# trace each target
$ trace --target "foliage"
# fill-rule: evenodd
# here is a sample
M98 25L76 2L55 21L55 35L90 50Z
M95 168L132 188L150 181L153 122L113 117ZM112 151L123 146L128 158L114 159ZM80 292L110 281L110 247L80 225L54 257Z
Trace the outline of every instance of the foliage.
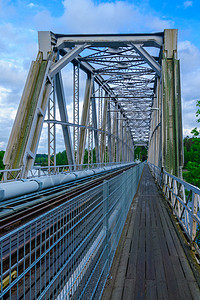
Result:
M183 176L186 181L190 183L199 187L200 189L200 137L197 137L200 135L200 131L199 131L196 126L191 132L192 135L193 133L193 138L186 137L184 140L184 157L185 163L184 167L188 170L187 171L183 173ZM196 105L198 108L197 113L196 111L197 122L200 122L200 100L198 100Z
M68 163L66 152L66 150L62 151L64 152L60 152L56 154L56 164L59 165L67 165ZM36 157L35 161L35 165L43 166L47 166L48 164L48 155L46 154L37 154Z
M0 151L0 170L3 170L4 168L3 162L3 158L5 151L1 150L3 151Z
M3 162L3 158L5 151L0 151L0 170L3 170L4 168ZM3 175L1 172L0 175L0 179L1 181Z
M147 149L143 146L139 146L135 148L135 158L140 160L143 161L147 160Z
M198 99L196 104L197 108L198 108L196 113L197 121L198 122L200 123L200 99L199 101Z
M200 162L200 138L196 137L191 138L187 137L185 138L184 139L184 168L187 168L187 165L189 161L192 162L196 162L198 165Z
M200 162L199 164L195 162L189 161L187 164L187 172L184 172L184 179L188 182L194 185L199 187L200 189Z
M35 161L35 165L43 166L47 166L48 164L48 155L46 154L37 154L36 157Z

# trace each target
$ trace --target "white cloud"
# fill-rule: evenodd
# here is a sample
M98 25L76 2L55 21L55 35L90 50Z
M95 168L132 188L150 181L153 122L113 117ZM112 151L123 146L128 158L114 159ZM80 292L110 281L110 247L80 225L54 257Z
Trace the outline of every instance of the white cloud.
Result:
M69 31L75 33L75 32L84 33L103 33L108 32L112 33L119 32L140 32L145 30L152 31L157 31L162 30L165 28L169 28L172 26L173 22L160 18L153 12L144 13L140 8L131 3L124 1L107 2L95 3L91 0L65 0L63 3L65 11L63 15L60 20L64 28L68 28Z
M200 77L200 50L194 45L189 41L183 41L178 44L179 53L181 68L181 78L182 80L181 85L182 99L183 119L184 135L190 135L191 130L195 127L199 127L195 117L196 109L197 111L196 104L196 100L200 99L200 91L199 87Z
M200 97L200 91L199 87L200 77L200 50L194 45L191 42L187 41L183 41L178 44L178 48L179 52L181 68L182 84L182 93L185 100L199 99Z
M185 1L183 4L183 5L185 9L192 6L193 5L193 1Z
M33 8L33 7L37 7L37 5L31 2L31 3L28 4L28 7Z

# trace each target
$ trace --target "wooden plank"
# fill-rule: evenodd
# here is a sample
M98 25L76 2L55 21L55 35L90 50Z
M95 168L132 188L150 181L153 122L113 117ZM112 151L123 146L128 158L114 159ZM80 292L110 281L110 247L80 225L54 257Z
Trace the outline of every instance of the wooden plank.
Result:
M161 299L157 298L157 290L156 281L154 280L147 280L146 283L146 300L158 300L156 299L160 300Z
M192 295L192 298L191 299L195 300L199 300L200 298L200 291L198 286L196 282L192 282L188 281L188 286L189 284L190 291Z
M139 237L139 225L141 216L140 215L140 211L141 207L138 202L138 205L136 213L136 217L134 225L134 229L132 239L131 247L129 257L128 265L126 274L126 278L131 279L137 278L136 277L136 268L138 251Z
M123 293L122 300L133 300L134 298L135 283L135 279L127 279L126 277L124 284L124 289Z
M178 257L174 256L172 256L171 259L173 267L177 280L179 292L180 296L181 294L182 299L192 299L192 295L191 295L189 287L182 268L179 260Z
M160 229L152 229L152 238L153 248L154 258L155 270L156 280L159 281L166 281L165 273L164 269L164 265L163 263L161 251L159 241L158 230Z
M126 239L125 242L123 251L119 266L119 271L116 276L112 294L112 298L113 300L117 300L122 298L122 292L123 294L125 276L127 268L128 259L129 251L130 251L131 239Z
M167 222L166 220L166 216L163 210L165 209L166 211L166 208L163 208L161 204L161 200L159 199L160 200L157 206L158 207L159 215L162 216L161 221L163 229L165 234L166 240L170 254L171 255L179 256L176 248L175 245L174 241L172 237L171 232L169 227L172 225L168 215ZM173 235L175 235L176 234L174 230L172 231Z
M162 214L160 209L159 208L159 200L157 197L156 207L157 205L156 214L157 212L158 228L158 235L161 252L162 258L165 274L168 291L169 299L175 300L176 299L181 299L181 295L179 294L179 290L177 284L177 277L174 271L170 255L168 237L169 239L169 234L166 234L167 230L167 224L163 222L162 223L163 214Z
M167 285L165 281L156 281L157 293L158 300L169 300Z
M139 299L141 300L145 299L145 232L143 228L140 229L139 241L138 254L136 270L137 273L135 285L135 299Z
M145 229L145 224L146 210L145 200L144 197L140 197L140 200L142 204L141 217L140 222L140 226L138 227Z
M155 277L155 272L154 255L155 255L153 251L152 238L152 232L150 226L148 227L146 227L146 254L145 252L146 258L146 271L145 278L148 280L155 280L156 276Z
M151 216L150 205L151 199L148 198L150 197L145 197L145 206L146 210L145 219L146 217L145 222L145 224L146 228L150 228L151 226Z
M155 228L153 227L157 227L156 216L155 217L154 204L155 199L153 196L149 201L149 211L150 213L151 227Z

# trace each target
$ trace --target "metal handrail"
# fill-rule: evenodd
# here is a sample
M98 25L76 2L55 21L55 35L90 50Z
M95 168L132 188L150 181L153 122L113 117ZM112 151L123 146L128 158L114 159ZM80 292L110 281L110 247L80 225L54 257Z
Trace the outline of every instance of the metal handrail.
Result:
M155 179L159 185L164 195L167 199L173 211L185 232L192 244L196 249L199 254L200 252L200 189L197 187L169 173L164 169L162 173L160 168L148 162L148 164L152 172Z

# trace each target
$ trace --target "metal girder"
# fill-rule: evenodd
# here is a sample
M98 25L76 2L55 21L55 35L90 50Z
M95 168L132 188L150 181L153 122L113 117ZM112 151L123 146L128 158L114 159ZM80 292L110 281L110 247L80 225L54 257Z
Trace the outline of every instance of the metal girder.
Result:
M96 34L72 35L58 34L56 35L57 41L56 47L59 49L80 44L87 43L95 47L114 47L114 48L127 45L132 43L137 44L142 44L146 46L144 47L161 47L163 43L163 32L159 33L153 34Z
M61 74L60 72L55 75L55 87L57 96L57 100L59 109L60 117L62 122L68 122L68 115L67 111L65 98L62 80ZM70 165L74 165L74 157L73 153L71 137L70 130L69 126L65 125L62 125L63 134L64 138L65 145L67 156L68 162Z
M150 67L152 67L152 69L156 72L159 77L161 76L161 67L159 63L141 46L143 45L133 45L134 48L141 57L145 60L147 64L149 64Z
M81 45L78 45L73 48L75 49L73 49L64 55L62 58L52 65L52 66L49 73L50 77L56 76L55 75L59 72L60 72L63 67L64 67L76 57L77 57L77 55L81 53L87 45L85 44Z
M26 177L34 162L44 119L48 103L49 96L52 88L52 83L48 77L48 72L51 64L55 57L54 55L49 55L48 60L44 61L40 52L39 51L36 61L32 63L26 82L20 103L18 110L3 160L6 169L13 169L22 167L22 176Z
M111 133L111 123L110 108L110 102L108 102L107 113L107 123L108 139L108 150L109 158L109 162L112 162L113 160L112 148Z
M113 161L116 161L116 154L117 140L118 136L117 129L117 111L114 112L113 121L113 128L112 132L113 136L112 141L112 151Z
M56 166L56 124L53 122L49 122L48 125L48 166ZM51 94L49 98L48 109L48 120L52 120L53 121L55 120L56 110L56 103L55 86L55 82L53 88L53 89Z
M91 76L88 76L86 82L85 93L83 106L82 113L81 125L82 125L86 126L88 122L89 112L90 104L90 100L92 88L92 81ZM79 164L83 164L85 147L86 139L86 130L83 126L81 129L80 127L79 145Z
M75 125L79 125L79 64L74 64L73 73L73 122ZM79 159L78 157L79 153L79 149L78 151L79 145L79 128L78 126L74 126L73 129L73 140L74 156L75 162L78 163Z
M100 163L100 159L99 146L99 136L97 130L94 130L94 137L95 145L96 161L98 163ZM97 123L97 119L96 104L96 103L92 96L91 98L92 106L92 118L93 128L98 129ZM93 81L93 95L95 91L94 83Z
M104 157L106 141L106 135L105 131L106 133L107 117L107 113L108 99L107 94L105 94L105 98L103 111L102 128L103 131L101 135L100 153L100 155L101 162L104 162Z

